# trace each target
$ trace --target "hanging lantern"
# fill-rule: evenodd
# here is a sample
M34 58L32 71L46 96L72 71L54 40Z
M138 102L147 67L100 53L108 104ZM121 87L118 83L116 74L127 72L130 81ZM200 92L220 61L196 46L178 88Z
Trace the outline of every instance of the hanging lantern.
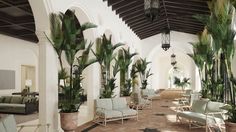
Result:
M171 30L167 29L163 31L161 35L162 39L162 47L164 51L167 51L170 47L170 31Z
M171 56L171 65L174 66L175 66L177 62L176 60L176 56L177 55L173 54Z
M151 21L153 21L158 18L160 5L159 0L144 0L144 12L146 17Z

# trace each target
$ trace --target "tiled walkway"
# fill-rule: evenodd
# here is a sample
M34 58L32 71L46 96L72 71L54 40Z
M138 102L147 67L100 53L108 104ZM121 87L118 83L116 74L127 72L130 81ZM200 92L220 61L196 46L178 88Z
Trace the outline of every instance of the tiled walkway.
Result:
M194 129L189 129L187 124L186 123L182 124L176 122L176 113L174 110L176 106L175 102L171 100L156 100L154 101L153 102L153 107L154 108L150 109L139 110L139 122L134 119L125 120L123 125L122 126L121 121L109 122L108 123L106 127L100 126L100 125L89 130L89 132L140 132L144 131L145 128L155 129L157 129L149 132L160 132L158 131L165 132L203 132L206 130L202 128ZM89 128L89 127L95 125L92 123L89 124L78 128L76 132L83 132L84 129Z

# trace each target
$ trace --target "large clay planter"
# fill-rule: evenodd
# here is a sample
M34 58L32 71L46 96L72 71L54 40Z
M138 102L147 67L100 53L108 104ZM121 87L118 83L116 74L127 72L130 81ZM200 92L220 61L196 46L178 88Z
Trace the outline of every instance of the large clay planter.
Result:
M230 121L225 121L226 132L236 132L236 123L228 122Z
M63 132L75 132L76 127L77 129L78 116L78 112L73 112L75 113L60 113L61 128L65 131Z

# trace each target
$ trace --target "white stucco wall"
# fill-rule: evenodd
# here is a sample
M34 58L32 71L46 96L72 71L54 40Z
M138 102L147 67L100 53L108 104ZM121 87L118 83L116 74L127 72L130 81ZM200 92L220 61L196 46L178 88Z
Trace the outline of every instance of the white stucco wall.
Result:
M171 36L170 34L171 40L171 47L168 51L164 51L161 47L161 36L160 34L141 40L142 53L142 57L146 57L148 60L152 62L150 65L153 74L154 75L149 78L150 85L149 87L156 89L164 89L168 88L168 73L172 66L170 64L170 57L172 53L176 54L177 66L184 70L185 76L186 77L191 78L191 87L192 89L196 89L197 84L198 80L196 80L195 69L196 68L194 63L190 57L186 54L192 52L192 48L189 42L193 42L197 41L197 36L195 35L188 34L179 32L171 31Z
M0 34L0 61L1 59L0 68L2 70L14 70L15 72L15 89L9 90L0 90L0 95L11 95L11 93L16 92L20 92L21 90L21 65L28 65L35 66L36 72L36 90L38 90L38 83L37 79L38 73L38 59L37 61L38 53L38 45L35 43L30 42L3 35Z

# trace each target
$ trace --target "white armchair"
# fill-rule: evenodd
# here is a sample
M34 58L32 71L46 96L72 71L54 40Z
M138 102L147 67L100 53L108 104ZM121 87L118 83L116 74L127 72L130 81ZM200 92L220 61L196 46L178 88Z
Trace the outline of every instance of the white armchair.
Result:
M114 111L112 101L109 97L108 99L97 99L95 103L96 103L96 109L94 118L94 122L98 124L100 124L106 126L107 122L111 121L120 120L122 121L122 125L123 123L123 116L121 111L115 110Z
M122 112L123 118L123 119L132 118L137 118L138 121L138 112L136 110L132 109L130 109L126 100L126 98L113 98L112 101L113 105L113 109L118 111Z

